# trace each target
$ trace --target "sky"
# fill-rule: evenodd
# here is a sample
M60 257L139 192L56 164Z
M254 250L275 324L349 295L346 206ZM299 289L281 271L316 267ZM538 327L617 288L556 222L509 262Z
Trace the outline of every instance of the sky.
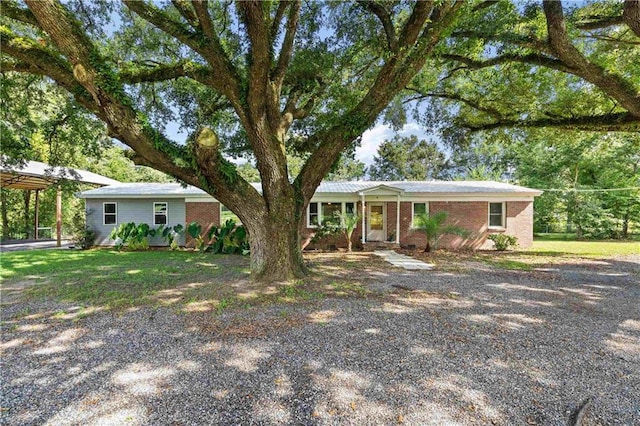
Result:
M384 140L391 139L395 136L395 132L387 125L380 123L363 133L361 144L355 151L355 158L361 161L367 166L373 165L373 160L379 146ZM400 136L407 137L415 134L419 139L430 139L424 129L415 122L408 122L398 133ZM186 134L180 131L179 123L172 121L165 126L165 133L171 139L178 142L184 142L187 136ZM229 157L229 160L237 164L242 164L247 161L242 158L234 159Z

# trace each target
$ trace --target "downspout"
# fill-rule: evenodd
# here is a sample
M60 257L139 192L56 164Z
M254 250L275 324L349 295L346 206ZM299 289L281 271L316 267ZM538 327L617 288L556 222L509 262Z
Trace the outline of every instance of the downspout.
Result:
M397 202L396 223L396 240L395 242L398 246L400 243L400 193L398 193L397 196Z

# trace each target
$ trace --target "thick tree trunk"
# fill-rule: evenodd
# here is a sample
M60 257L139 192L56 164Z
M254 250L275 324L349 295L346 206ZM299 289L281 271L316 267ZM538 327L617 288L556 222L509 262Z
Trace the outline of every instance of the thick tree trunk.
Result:
M284 281L304 277L308 271L304 264L300 242L299 222L296 218L296 211L292 208L284 210L281 206L277 212L270 213L266 218L255 217L243 222L249 234L252 278L261 281Z

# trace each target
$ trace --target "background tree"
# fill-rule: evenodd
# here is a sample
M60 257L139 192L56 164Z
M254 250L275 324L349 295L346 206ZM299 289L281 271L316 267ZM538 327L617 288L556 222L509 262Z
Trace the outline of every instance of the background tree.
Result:
M421 180L440 179L448 176L449 164L444 153L439 148L435 142L428 142L424 140L420 140L414 135L407 137L396 135L393 139L382 142L378 149L373 163L368 169L368 174L372 179L389 181L400 180Z
M361 161L342 154L339 160L326 177L325 180L330 181L346 181L361 180L365 178L366 174L366 165Z

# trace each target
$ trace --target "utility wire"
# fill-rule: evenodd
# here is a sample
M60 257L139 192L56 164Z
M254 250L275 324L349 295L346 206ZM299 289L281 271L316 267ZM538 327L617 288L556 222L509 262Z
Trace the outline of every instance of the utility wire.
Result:
M628 187L626 188L619 188L597 189L579 189L575 188L559 189L537 189L545 192L602 192L625 191L640 191L640 187Z

